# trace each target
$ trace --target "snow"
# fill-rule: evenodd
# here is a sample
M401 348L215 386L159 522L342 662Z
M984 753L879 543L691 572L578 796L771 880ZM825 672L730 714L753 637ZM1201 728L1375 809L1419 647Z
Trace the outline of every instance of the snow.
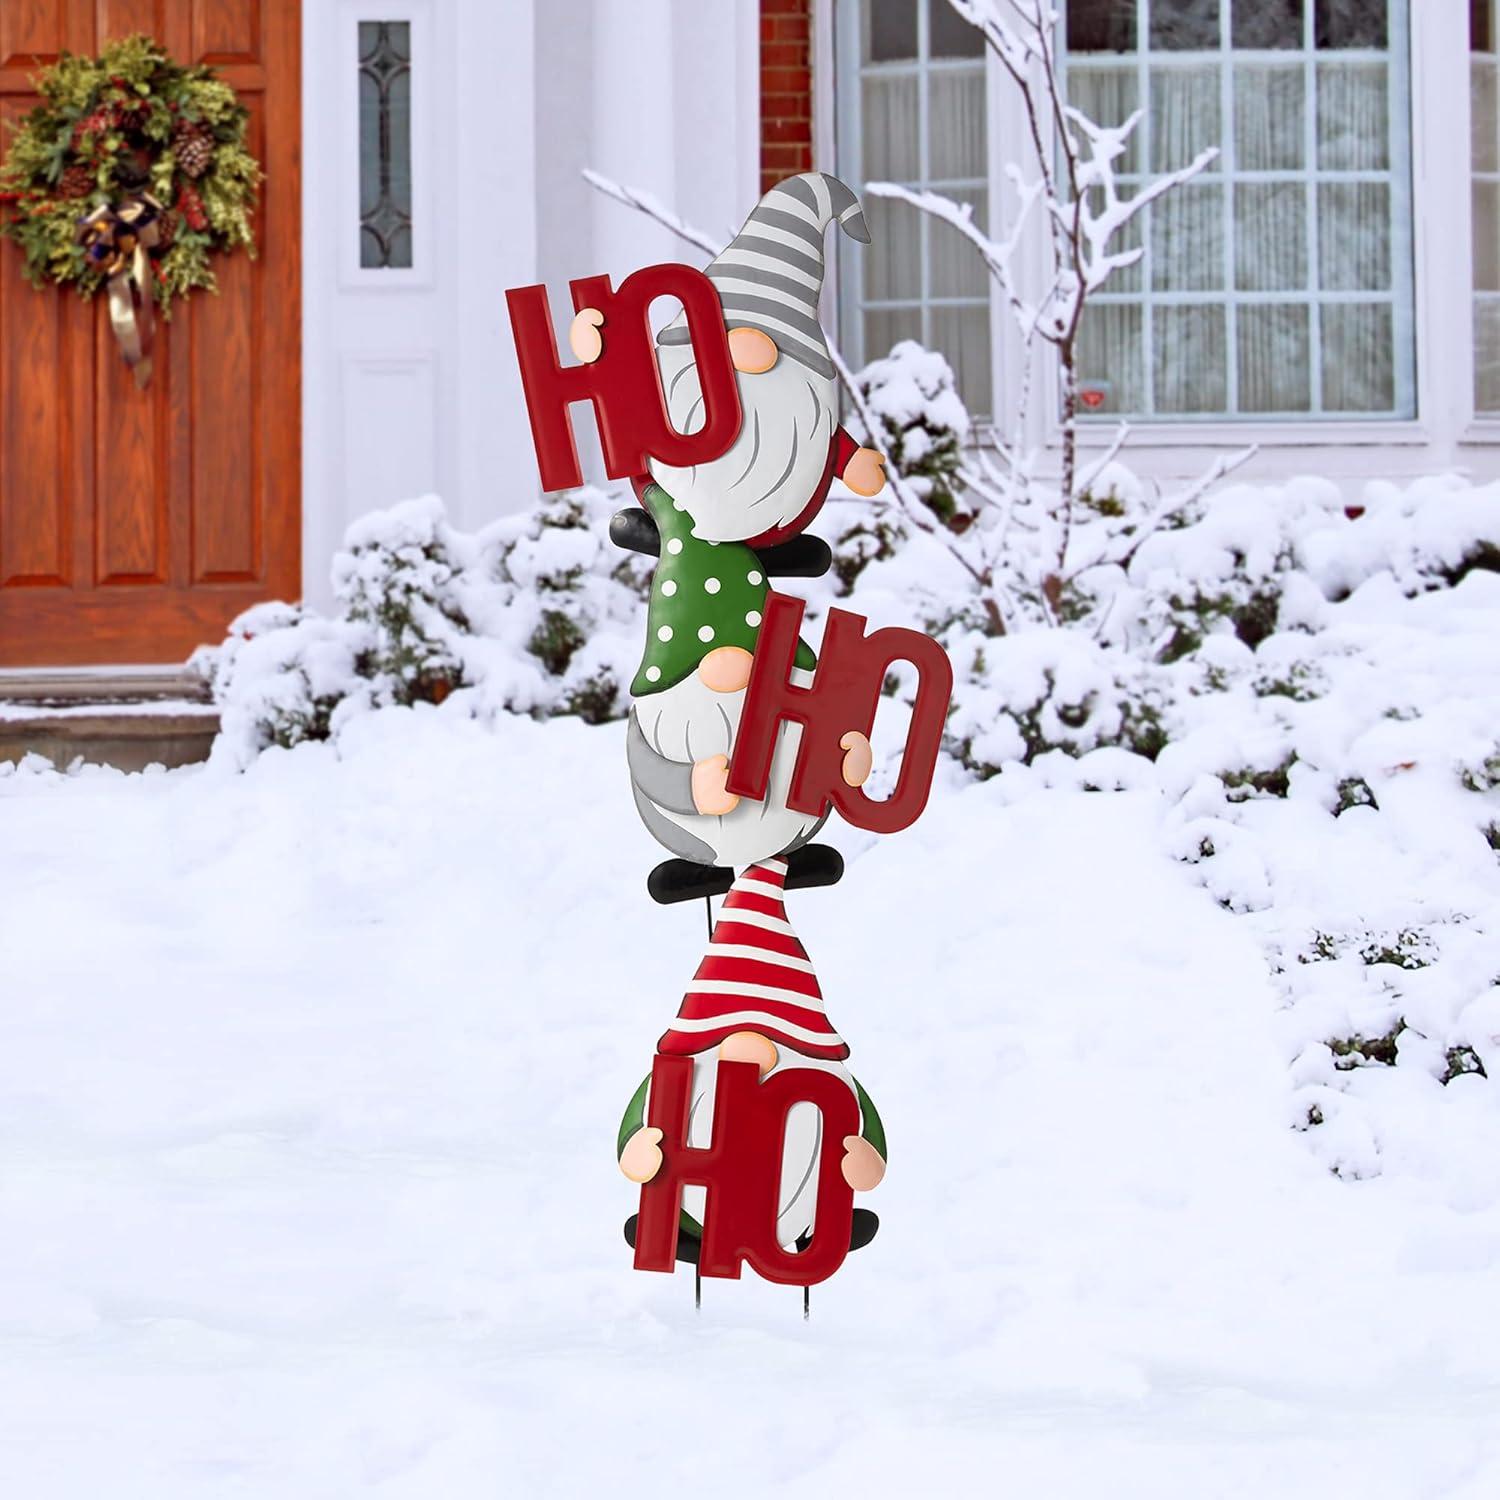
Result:
M1055 1497L1490 1497L1500 1482L1499 1120L1489 1080L1371 1067L1354 1070L1389 1138L1378 1177L1340 1178L1295 1130L1285 991L1266 963L1264 921L1356 916L1368 897L1469 908L1490 890L1478 851L1422 830L1448 797L1437 779L1381 782L1381 807L1331 817L1302 798L1224 802L1222 782L1180 769L1186 789L1167 791L1162 769L1116 749L1042 760L975 784L946 765L922 823L888 841L843 831L849 871L838 888L793 894L788 906L891 1135L891 1171L869 1201L883 1228L801 1312L795 1290L710 1281L695 1315L690 1278L636 1274L619 1230L635 1199L611 1159L617 1120L702 950L703 912L653 906L643 880L656 855L626 796L622 725L475 716L455 699L350 718L336 741L175 772L0 770L0 1110L5 1156L0 1271L0 1467L8 1494L51 1497L631 1496L693 1487L733 1495L1009 1493ZM1244 840L1277 897L1250 913L1217 904L1172 847L1189 812ZM1424 720L1391 721L1367 759L1423 753ZM1496 973L1479 946L1401 976Z

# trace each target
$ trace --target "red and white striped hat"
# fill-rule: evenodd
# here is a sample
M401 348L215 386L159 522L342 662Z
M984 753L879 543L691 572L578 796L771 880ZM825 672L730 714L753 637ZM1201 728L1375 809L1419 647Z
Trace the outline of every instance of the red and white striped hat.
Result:
M750 866L735 880L724 901L706 952L688 988L674 1023L657 1044L663 1054L694 1054L716 1045L734 1032L751 1030L807 1056L833 1060L847 1058L850 1049L828 1021L814 968L786 917L783 896L787 862L773 857Z

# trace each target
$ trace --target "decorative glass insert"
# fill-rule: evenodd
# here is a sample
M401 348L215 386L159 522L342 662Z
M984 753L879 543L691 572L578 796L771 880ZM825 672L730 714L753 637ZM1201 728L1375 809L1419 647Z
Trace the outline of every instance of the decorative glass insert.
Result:
M1103 124L1117 124L1138 107L1144 114L1120 168L1121 195L1137 192L1147 175L1182 167L1203 147L1218 145L1221 155L1206 172L1147 207L1138 220L1143 259L1094 296L1079 340L1085 414L1170 418L1410 417L1415 414L1407 0L1070 0L1065 27L1067 84L1072 103Z
M361 21L358 26L360 196L360 265L365 268L410 268L412 264L411 82L410 22L400 21Z
M934 189L974 207L975 221L983 225L988 215L984 38L941 0L846 0L838 15L848 63L839 148L842 175L858 190L864 181L881 180ZM862 194L873 243L843 261L854 273L844 277L844 352L855 367L886 354L895 342L914 338L947 356L966 406L976 415L992 411L989 285L981 258L961 235L904 204Z
M1500 96L1500 57L1497 53L1496 0L1471 0L1471 132L1473 297L1474 401L1477 413L1500 414L1500 119L1496 101Z

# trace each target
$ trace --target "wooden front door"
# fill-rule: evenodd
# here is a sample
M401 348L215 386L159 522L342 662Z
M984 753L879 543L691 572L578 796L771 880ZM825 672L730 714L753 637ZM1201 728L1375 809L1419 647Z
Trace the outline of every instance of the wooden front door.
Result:
M35 290L23 279L20 254L11 241L0 243L0 667L180 662L200 643L218 641L231 618L257 601L300 597L300 5L297 0L0 0L0 121L14 121L35 103L29 78L62 51L94 54L105 42L140 31L154 36L176 60L211 64L251 107L250 146L267 173L255 224L258 260L239 253L215 260L219 296L198 292L175 304L170 325L159 320L154 374L146 391L137 390L115 344L103 294L85 303L70 289Z

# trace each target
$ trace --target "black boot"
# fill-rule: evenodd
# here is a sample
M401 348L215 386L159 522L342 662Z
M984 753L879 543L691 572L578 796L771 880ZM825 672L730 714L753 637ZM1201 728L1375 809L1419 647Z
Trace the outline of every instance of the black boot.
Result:
M662 862L651 871L647 879L648 893L660 905L725 895L733 883L734 873L731 869L674 858ZM792 890L836 885L844 873L844 861L839 851L831 846L809 843L785 856L789 865L784 888Z

